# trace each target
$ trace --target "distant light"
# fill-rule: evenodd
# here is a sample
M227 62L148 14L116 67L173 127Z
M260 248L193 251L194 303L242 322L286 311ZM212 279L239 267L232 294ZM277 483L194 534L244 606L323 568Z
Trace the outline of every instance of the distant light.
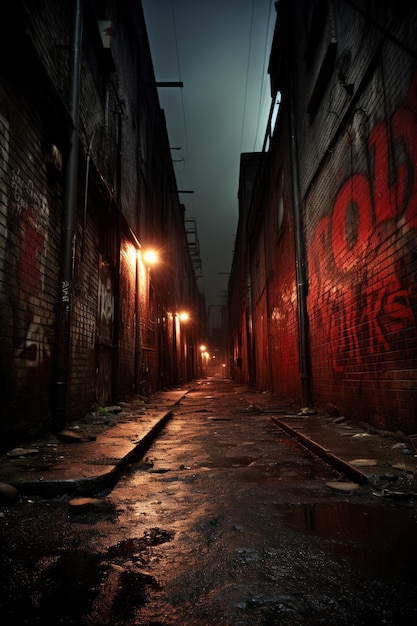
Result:
M206 350L206 346L205 345L201 345L200 347L200 351L203 352L207 351Z
M188 313L184 312L183 312L179 314L179 317L181 321L186 321L190 318L189 317Z
M153 250L148 250L144 252L143 258L146 264L151 265L155 264L158 260L157 253Z

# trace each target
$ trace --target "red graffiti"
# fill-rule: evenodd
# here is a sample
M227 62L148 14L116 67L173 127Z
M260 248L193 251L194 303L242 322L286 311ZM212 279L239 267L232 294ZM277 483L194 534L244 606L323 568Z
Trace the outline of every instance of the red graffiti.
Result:
M329 317L330 324L329 329L329 334L332 344L337 347L331 354L331 359L332 369L336 372L344 372L347 361L353 359L358 363L362 363L358 333L358 328L356 322L356 313L353 304L354 299L353 294L349 289L344 293L338 292L337 296L338 302L337 309Z
M332 367L335 372L344 372L349 367L364 363L367 357L391 350L398 333L416 324L409 292L398 276L398 268L407 254L406 241L417 232L417 71L412 79L405 102L396 110L388 121L377 123L371 131L364 145L367 152L368 172L354 173L339 187L330 215L323 216L314 231L309 250L310 285L309 299L312 315L322 327L332 345Z
M332 234L332 246L334 253L334 260L339 269L346 272L351 271L367 252L368 242L372 232L371 200L368 180L362 175L358 174L351 177L341 188L337 195L333 210L331 230ZM357 216L356 224L352 214L354 206Z
M23 291L31 296L38 296L42 289L42 274L40 262L45 250L45 237L42 231L36 226L32 208L28 208L22 217L23 235L23 248L19 258L19 273L20 287Z

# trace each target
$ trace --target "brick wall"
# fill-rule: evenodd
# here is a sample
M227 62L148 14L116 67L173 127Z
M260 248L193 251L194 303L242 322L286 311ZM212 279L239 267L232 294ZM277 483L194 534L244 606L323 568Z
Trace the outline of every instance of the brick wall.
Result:
M364 3L359 3L359 11L354 10L345 2L337 5L335 26L338 43L338 57L315 116L306 116L302 110L309 93L302 81L297 81L298 89L301 186L305 205L304 215L308 258L309 289L307 302L310 327L313 396L316 404L325 407L328 402L339 407L339 411L368 421L378 428L413 432L417 424L416 259L415 255L417 203L415 176L417 166L416 65L412 51L417 20L416 11L406 3L397 12L391 3L381 3L368 13ZM299 58L299 76L302 76L304 62ZM389 34L386 38L382 28L374 25L383 23ZM345 83L352 85L351 94L346 90ZM342 81L340 72L341 66L345 69Z
M416 279L417 267L415 262L417 197L415 184L417 127L415 88L416 74L408 69L409 87L396 107L387 113L383 87L399 73L400 67L384 60L375 69L359 100L346 128L317 178L314 188L307 196L306 211L310 279L309 298L309 312L312 342L314 390L318 401L328 400L354 415L367 419L379 427L413 431L416 412ZM404 73L404 59L401 68Z
M0 238L1 258L0 276L1 290L1 329L2 341L0 377L3 419L0 426L4 436L12 436L22 428L30 433L43 427L50 417L50 380L53 364L56 293L58 258L58 243L56 226L60 224L60 184L49 180L44 156L43 121L31 93L9 89L9 84L5 81L0 87L0 170L1 186L0 209L2 230Z
M154 389L160 383L161 371L156 330L163 332L165 381L176 384L172 325L165 321L177 311L177 303L193 308L198 290L185 237L184 212L177 195L171 193L176 180L157 89L150 86L155 80L140 2L84 2L80 86L77 185L76 202L72 202L72 185L65 179L73 121L71 117L71 65L74 12L75 4L54 0L17 0L4 6L3 19L8 26L0 42L0 54L13 62L3 64L0 73L0 305L0 380L2 399L0 426L1 446L15 439L28 439L43 429L59 428L96 406L111 403L134 392L143 372L143 366L149 368ZM166 254L160 279L149 285L149 275L138 251L156 245ZM103 48L98 25L105 17L114 21L110 48ZM197 330L205 318L203 301L195 309ZM63 250L70 248L70 268L61 273ZM62 214L66 209L71 216L62 230ZM165 320L157 329L157 319Z
M269 366L269 389L290 400L301 400L298 335L299 327L298 306L303 304L297 289L296 266L304 261L296 255L296 204L293 189L299 187L302 215L300 233L306 252L306 327L311 402L321 409L335 405L341 414L356 417L382 429L414 434L417 429L417 147L417 72L415 38L417 11L413 3L323 2L312 4L282 0L278 5L278 20L271 57L271 84L281 92L282 103L263 172L254 194L253 214L257 217L245 243L239 242L234 258L238 260L242 245L250 246L257 370L254 386L265 389ZM307 8L325 10L318 20L309 23ZM283 198L282 226L277 230L276 223L280 208L280 194Z
M88 200L86 213L84 218L84 188L80 184L79 201L79 208L77 216L74 275L71 322L70 362L68 388L68 417L73 419L94 406L98 400L96 367L97 363L96 353L99 330L99 277L103 248L99 246L100 238L97 211L90 197Z

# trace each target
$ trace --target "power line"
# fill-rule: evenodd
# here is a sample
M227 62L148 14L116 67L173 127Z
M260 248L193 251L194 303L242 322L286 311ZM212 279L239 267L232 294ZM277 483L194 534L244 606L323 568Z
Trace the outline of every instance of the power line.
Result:
M252 4L250 24L250 32L248 54L247 60L246 77L245 90L244 101L244 105L242 119L241 137L240 146L240 153L242 152L243 138L245 121L246 113L246 109L248 86L249 72L250 62L252 43L253 27L254 9L254 0L252 0Z
M189 149L187 128L184 103L183 90L181 90L181 105L183 121L184 132L185 140L185 144L186 160L188 165L189 177L190 186L193 187L192 180L192 173L189 154ZM180 57L179 52L177 32L175 14L174 4L174 0L171 0L171 9L173 24L176 55L178 71L179 79L182 83L181 68ZM182 171L184 171L186 166L184 161L184 166Z
M275 4L274 0L270 0L269 5L269 9L267 25L266 33L265 37L264 56L262 72L262 80L261 84L259 102L257 122L255 138L254 144L253 151L255 151L259 130L260 121L263 101L264 96L267 85L265 80L266 76L266 65L268 53L268 37L272 16L272 9Z

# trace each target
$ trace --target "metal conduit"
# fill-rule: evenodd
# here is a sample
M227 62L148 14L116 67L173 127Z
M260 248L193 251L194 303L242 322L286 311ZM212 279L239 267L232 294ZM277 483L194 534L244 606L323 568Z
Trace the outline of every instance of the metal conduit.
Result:
M77 205L79 130L79 106L81 63L81 55L83 20L83 0L75 0L71 70L70 80L71 80L70 122L67 159L61 245L61 260L58 309L57 352L57 359L54 408L56 426L61 427L65 426L67 415L67 395L69 368L71 320L72 289L76 209Z

